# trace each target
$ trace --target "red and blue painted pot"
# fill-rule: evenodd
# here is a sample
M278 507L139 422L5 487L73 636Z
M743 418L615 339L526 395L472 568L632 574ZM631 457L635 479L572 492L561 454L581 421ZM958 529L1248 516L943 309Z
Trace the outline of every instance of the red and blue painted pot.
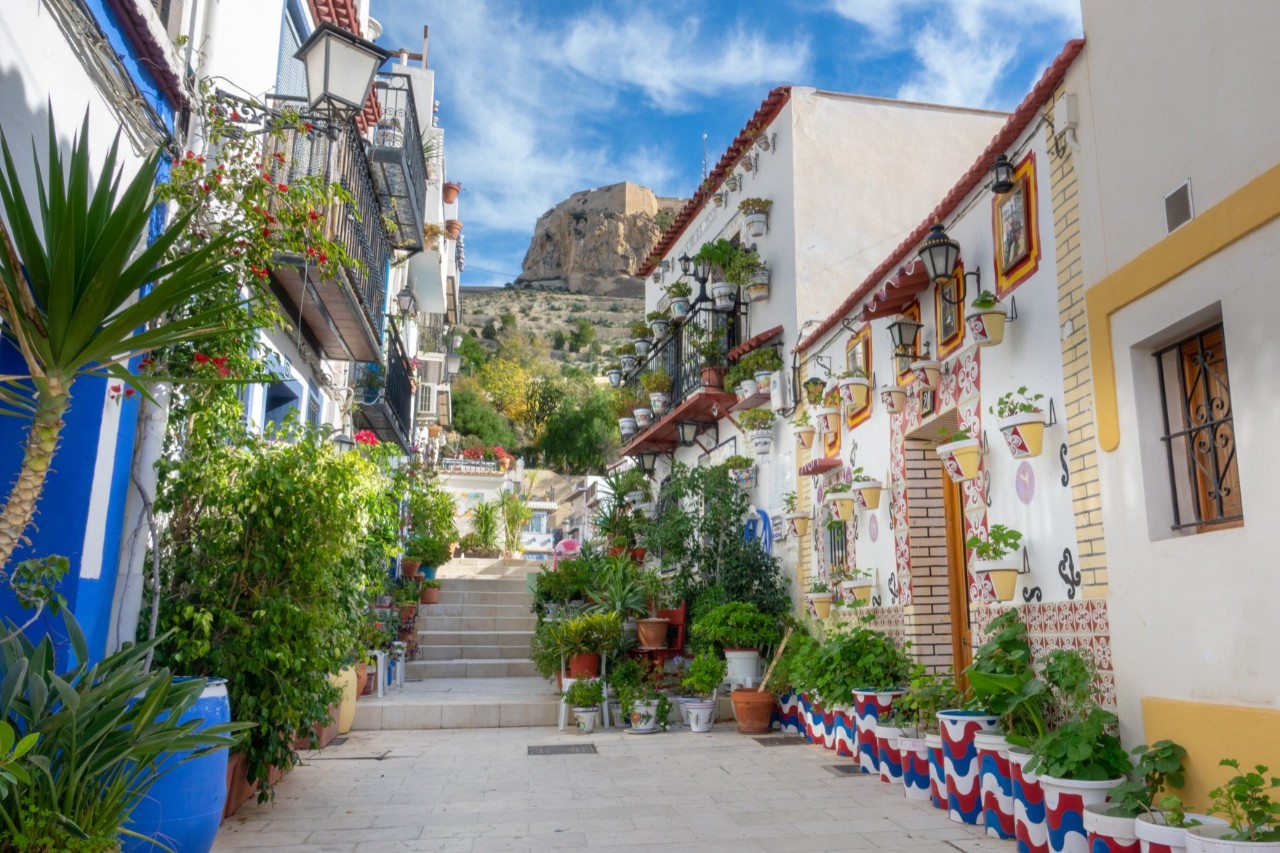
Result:
M944 810L948 808L946 791L943 747L941 734L926 734L926 746L929 753L930 775L930 801L935 808Z
M856 728L856 751L861 771L868 774L878 773L878 745L875 735L875 728L880 717L892 707L893 702L905 692L900 690L884 691L875 691L853 690L855 702L854 709Z
M941 729L944 764L943 764L949 816L952 821L973 825L982 825L983 818L979 777L979 765L974 738L977 732L994 730L999 720L996 716L977 711L949 710L937 714Z
M917 737L904 733L899 739L899 748L902 764L902 782L907 799L924 800L930 799L930 772L929 751L925 737ZM941 748L939 740L939 752Z
M808 741L812 744L825 748L826 742L825 712L817 697L813 697L810 703L807 721Z
M813 734L811 724L811 710L812 704L808 695L803 693L799 695L798 709L801 731L808 743L813 743Z
M776 703L772 722L777 724L781 732L796 735L803 734L803 728L801 723L799 711L800 703L799 696L791 691L781 695Z
M834 707L830 708L823 707L821 715L822 725L822 745L829 750L836 750L836 713Z
M1091 853L1140 853L1140 843L1137 837L1135 818L1114 817L1105 813L1111 804L1103 802L1086 805L1083 815L1084 826L1087 836L1087 850Z
M1123 782L1122 778L1099 781L1080 781L1041 776L1040 780L1045 800L1047 833L1050 853L1090 853L1083 816L1086 805L1096 803L1104 803L1111 789Z
M979 765L979 780L982 799L983 821L988 836L1003 839L1015 838L1015 831L1012 781L1008 753L1009 745L1004 735L996 732L980 732L975 735L975 746L977 750Z
M1188 844L1187 837L1187 828L1169 826L1165 824L1156 823L1154 817L1147 815L1141 815L1136 819L1135 829L1142 853L1186 853ZM1189 812L1185 814L1187 821L1194 821L1203 826L1223 826L1227 823L1219 818Z
M834 708L834 733L835 749L838 756L851 757L855 754L854 749L856 735L854 718L850 707L846 706Z
M901 728L887 725L876 725L875 730L877 745L878 767L881 782L892 783L900 782L903 774L901 753L899 749L898 740L902 733Z
M1013 788L1015 837L1017 844L1017 853L1049 853L1043 791L1038 776L1025 770L1025 766L1032 758L1030 751L1022 747L1010 747L1009 752L1010 774Z

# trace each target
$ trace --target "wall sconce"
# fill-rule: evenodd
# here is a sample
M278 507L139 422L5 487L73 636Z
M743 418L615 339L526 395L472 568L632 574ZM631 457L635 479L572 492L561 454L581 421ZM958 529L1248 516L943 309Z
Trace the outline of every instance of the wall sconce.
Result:
M922 324L900 315L894 322L889 325L888 329L894 349L895 355L905 354L909 355L913 354L914 346Z
M923 263L930 280L939 285L944 284L951 279L959 258L960 244L949 237L940 223L935 223L931 228L929 234L918 251L918 256Z
M331 439L340 453L344 453L354 449L356 443L352 437L338 431Z
M414 292L406 283L396 295L396 302L401 315L405 316L416 313L416 298Z
M363 108L371 90L377 70L381 63L391 56L390 52L332 24L322 22L293 55L304 64L307 88L307 101L310 112L328 117L335 125L343 126Z
M1014 187L1014 168L1004 153L997 155L992 168L993 183L991 189L997 194L1004 194L1010 192Z
M689 447L694 445L700 426L697 422L680 422L677 426L680 446Z
M460 354L454 353L450 353L446 355L446 369L450 376L456 376L460 371L462 358Z
M657 451L644 451L638 454L638 463L641 471L647 476L652 476L656 470L656 462L660 455Z

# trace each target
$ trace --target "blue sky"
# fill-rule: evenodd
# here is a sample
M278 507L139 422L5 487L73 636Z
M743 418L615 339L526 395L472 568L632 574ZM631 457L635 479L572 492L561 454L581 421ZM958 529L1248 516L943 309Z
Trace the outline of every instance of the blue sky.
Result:
M419 50L422 25L430 26L429 64L435 71L449 178L463 184L459 213L466 237L467 261L463 285L500 285L517 276L537 216L574 192L629 179L662 195L688 197L702 180L703 134L712 167L770 89L785 84L886 97L1007 110L1015 106L1068 39L1081 35L1079 0L774 0L767 2L504 0L373 0L372 12L385 27L380 45Z

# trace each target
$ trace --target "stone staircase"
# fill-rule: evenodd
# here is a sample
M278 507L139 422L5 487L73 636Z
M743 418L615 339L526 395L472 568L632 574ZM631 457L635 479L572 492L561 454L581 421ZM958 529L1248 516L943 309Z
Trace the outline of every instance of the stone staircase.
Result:
M390 687L383 699L365 698L358 702L354 729L414 729L549 726L557 724L558 696L536 672L528 655L536 620L530 609L532 598L528 588L527 572L540 566L519 561L476 561L480 566L460 565L457 559L441 569L440 603L420 607L417 618L418 646L415 660L407 662L404 690Z

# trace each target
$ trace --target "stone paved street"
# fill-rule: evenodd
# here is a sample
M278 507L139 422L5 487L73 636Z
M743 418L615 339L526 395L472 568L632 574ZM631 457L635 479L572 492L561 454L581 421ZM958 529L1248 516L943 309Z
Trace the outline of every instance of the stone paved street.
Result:
M655 850L679 848L690 851L851 851L1013 851L1013 843L986 839L979 829L951 823L943 812L905 798L900 789L867 776L836 776L828 766L849 761L817 747L803 744L766 748L723 722L709 735L695 735L680 729L647 737L614 731L584 737L547 728L352 732L343 743L311 755L278 786L275 805L248 804L223 824L215 851L266 849L279 852L356 853L427 851ZM529 745L595 743L597 755L529 756Z

